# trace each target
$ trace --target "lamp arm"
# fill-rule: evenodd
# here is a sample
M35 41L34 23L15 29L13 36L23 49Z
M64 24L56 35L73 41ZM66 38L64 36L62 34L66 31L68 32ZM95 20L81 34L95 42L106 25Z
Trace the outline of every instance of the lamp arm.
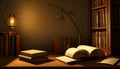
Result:
M72 22L78 33L78 41L79 43L78 44L80 45L80 40L81 36L80 31L75 21L74 20L69 14L66 10L59 6L55 4L49 2L49 5L52 6L56 7L60 9L62 11L69 17Z

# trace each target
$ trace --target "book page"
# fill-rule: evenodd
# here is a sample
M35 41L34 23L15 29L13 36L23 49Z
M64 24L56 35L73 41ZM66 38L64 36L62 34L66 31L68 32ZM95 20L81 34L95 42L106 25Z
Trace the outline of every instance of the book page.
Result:
M89 54L86 50L82 49L81 50L76 48L71 48L67 49L67 51L65 52L65 56L66 56L76 59L84 57L88 57L89 55Z
M107 64L114 65L120 60L119 58L112 57L108 57L110 58L107 58L103 60L100 62L99 63Z
M82 49L83 49L89 52L89 56L101 56L101 57L105 56L105 54L103 50L96 47L85 45L79 45L77 48L81 50Z
M65 63L69 63L77 61L78 60L65 56L58 56L60 57L56 57L56 59Z
M96 47L85 45L80 45L76 48L80 49L84 49L88 51L89 53L90 54L93 50L98 49Z

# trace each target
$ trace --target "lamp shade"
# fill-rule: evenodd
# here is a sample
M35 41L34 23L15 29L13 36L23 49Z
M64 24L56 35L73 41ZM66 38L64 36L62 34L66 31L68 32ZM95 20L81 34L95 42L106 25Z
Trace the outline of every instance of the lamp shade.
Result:
M16 24L16 19L13 12L12 12L8 18L8 24L9 28L14 29Z

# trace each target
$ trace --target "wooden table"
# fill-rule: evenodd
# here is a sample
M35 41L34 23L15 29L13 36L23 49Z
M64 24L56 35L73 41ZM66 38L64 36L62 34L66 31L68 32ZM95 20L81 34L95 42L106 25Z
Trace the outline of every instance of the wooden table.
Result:
M95 68L93 67L97 68L95 67L102 68L100 67L105 67L109 68L107 67L112 68L117 67L117 68L120 66L113 66L102 64L100 64L96 63L102 60L93 60L81 61L81 62L70 65L62 62L55 59L56 56L54 55L50 55L49 57L48 55L49 61L44 62L40 63L34 64L20 60L19 59L18 57L0 57L0 67L71 67L71 68L76 67L80 67L83 68L88 67L92 68L90 67Z

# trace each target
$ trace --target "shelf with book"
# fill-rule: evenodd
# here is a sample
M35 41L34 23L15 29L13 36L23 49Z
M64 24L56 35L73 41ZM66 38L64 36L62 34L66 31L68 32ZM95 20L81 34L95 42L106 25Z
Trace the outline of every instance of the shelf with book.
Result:
M95 31L93 32L92 33L92 46L94 46L98 48L100 48L107 49L106 44L106 31Z
M104 9L100 9L91 11L91 20L92 24L91 24L93 28L96 27L106 27L107 18L106 17L107 13L106 12L106 8L102 8Z
M90 22L90 40L91 45L101 48L107 49L111 54L112 55L116 55L116 57L119 53L120 55L120 42L119 44L120 38L120 18L119 20L120 16L120 0L104 0L105 2L104 4L98 5L98 1L102 2L102 0L88 0L90 1L89 4L90 5L89 8L90 8L89 10L90 14L89 12L90 19L89 24ZM104 35L103 33L104 31ZM97 5L94 5L95 4Z
M92 42L90 42L92 46L94 46L100 48L105 49L110 51L110 47L108 43L110 43L109 39L110 35L110 31L109 33L110 29L109 31L110 24L108 22L108 18L109 20L108 15L108 0L89 0L90 2L89 1L90 5L89 3L90 7L90 11L89 9L90 13L90 41Z
M8 31L10 32L0 32L1 36L0 37L0 45L1 43L0 48L1 46L0 50L1 54L0 52L0 56L17 56L20 50L19 51L20 47L19 49L20 43L20 34L19 36L16 32L12 32Z

